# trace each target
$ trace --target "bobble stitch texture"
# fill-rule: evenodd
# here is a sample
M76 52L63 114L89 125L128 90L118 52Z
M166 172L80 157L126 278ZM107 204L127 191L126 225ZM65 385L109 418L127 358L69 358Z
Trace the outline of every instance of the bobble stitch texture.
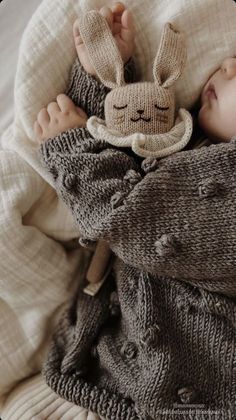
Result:
M159 256L163 256L162 257L174 255L179 246L175 237L171 234L165 234L161 236L161 238L157 241L155 242L156 250Z
M156 326L150 327L148 328L142 336L140 341L143 348L154 348L157 346L158 342L160 329L158 325L154 325Z
M76 184L76 176L72 174L69 174L65 176L63 183L64 187L70 190L74 188Z
M180 399L181 402L185 404L189 404L195 401L197 394L193 387L184 387L178 390L178 395Z
M212 178L204 180L201 183L198 188L199 193L199 197L202 199L209 197L212 197L216 195L220 192L219 184Z
M131 185L134 185L141 181L142 178L140 174L134 170L131 169L130 171L129 169L124 177L124 180L128 181Z
M112 209L116 209L118 207L123 203L125 196L125 195L120 192L116 192L111 198L111 203Z
M156 170L158 166L158 161L157 159L152 157L148 157L143 161L141 166L144 172L147 173L151 172Z
M122 347L120 352L121 352L122 357L127 360L131 360L135 358L136 358L137 353L137 349L136 345L132 342L125 342Z

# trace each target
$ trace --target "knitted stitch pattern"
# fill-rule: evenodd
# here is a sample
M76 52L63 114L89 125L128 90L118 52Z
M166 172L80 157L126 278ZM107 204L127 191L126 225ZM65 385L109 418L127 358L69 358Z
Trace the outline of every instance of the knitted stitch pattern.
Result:
M165 419L218 419L226 420L235 418L235 394L236 390L235 377L236 350L235 329L235 304L228 299L190 286L172 279L152 277L120 262L115 267L118 292L112 292L110 298L105 302L104 295L111 279L104 285L103 289L95 299L80 293L75 306L69 307L62 316L55 335L43 373L48 385L63 398L89 409L110 420ZM107 318L102 327L100 321L101 317L97 304L98 298L104 306L102 311ZM91 331L94 341L91 346ZM178 410L186 413L178 414Z
M70 130L43 144L41 150L43 160L55 181L55 187L72 212L85 241L106 240L118 257L113 271L95 298L88 297L80 290L63 314L55 332L48 358L44 366L43 374L49 386L62 397L91 410L110 420L167 419L234 419L236 415L236 335L236 282L235 263L236 247L235 214L236 194L235 177L236 141L179 153L158 162L154 159L145 159L141 168L136 159L121 150L114 149L102 140L92 138L85 128Z
M104 142L89 138L86 129L77 129L63 134L41 146L45 162L55 178L56 188L72 211L84 237L89 240L106 239L117 255L129 264L121 263L115 271L121 317L115 324L109 318L105 321L111 298L101 300L100 312L94 309L95 301L91 299L90 304L82 305L79 300L87 299L82 291L76 307L68 319L68 313L62 319L45 370L47 383L63 397L96 411L109 419L135 418L136 412L146 420L147 413L153 419L158 418L157 413L182 401L179 395L185 389L188 395L187 401L205 405L205 410L222 409L221 418L228 419L228 410L235 400L236 384L235 380L236 350L235 332L236 318L235 298L230 299L202 288L235 295L235 185L233 167L236 143L216 146L179 154L176 158L168 159L154 172L142 177L134 160L120 151L108 149ZM98 355L90 360L91 338L96 337ZM133 405L120 401L121 396L132 401ZM109 284L109 278L103 287L102 294L106 292ZM80 364L88 369L87 373L81 374ZM224 180L224 191L216 181ZM77 308L84 309L83 317L79 316ZM183 280L182 288L176 279ZM206 175L212 175L210 183ZM145 271L154 274L145 276ZM78 321L74 324L70 317ZM102 329L100 320L104 321Z

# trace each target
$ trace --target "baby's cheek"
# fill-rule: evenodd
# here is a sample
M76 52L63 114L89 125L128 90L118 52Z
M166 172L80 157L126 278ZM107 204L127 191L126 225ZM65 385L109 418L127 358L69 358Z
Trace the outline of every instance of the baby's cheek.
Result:
M224 125L222 122L221 115L212 110L212 108L208 108L207 106L203 105L199 112L198 119L199 124L202 129L207 136L209 138L214 141L225 141L225 130Z
M205 131L211 130L212 122L212 118L211 111L205 103L201 108L198 115L198 121L201 128Z

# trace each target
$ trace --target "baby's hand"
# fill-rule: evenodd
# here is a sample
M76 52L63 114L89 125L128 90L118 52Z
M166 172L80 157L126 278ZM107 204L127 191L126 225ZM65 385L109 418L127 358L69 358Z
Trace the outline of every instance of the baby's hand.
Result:
M73 102L69 97L64 94L57 95L57 102L51 102L47 107L42 109L38 114L37 119L34 124L34 131L39 141L43 141L56 136L62 132L72 128L79 128L86 127L87 117L86 113L82 109L75 106Z
M113 35L117 43L118 48L122 57L124 63L126 63L133 54L134 48L134 28L132 16L130 11L125 9L125 6L120 2L115 4L112 8L105 6L100 9L99 13L105 17L111 29ZM79 30L79 19L77 19L73 26L73 32L75 45L78 56L80 61L86 72L96 77L96 72L94 68L90 62L87 50L81 38Z

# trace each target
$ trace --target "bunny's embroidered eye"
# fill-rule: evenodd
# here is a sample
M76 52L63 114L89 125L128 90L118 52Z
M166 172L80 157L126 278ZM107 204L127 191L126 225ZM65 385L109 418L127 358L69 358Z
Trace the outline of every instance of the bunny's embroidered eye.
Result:
M128 105L123 106L119 107L115 105L113 107L118 110L125 109Z
M157 106L155 103L155 108L161 111L166 111L170 108L168 107L163 107Z

